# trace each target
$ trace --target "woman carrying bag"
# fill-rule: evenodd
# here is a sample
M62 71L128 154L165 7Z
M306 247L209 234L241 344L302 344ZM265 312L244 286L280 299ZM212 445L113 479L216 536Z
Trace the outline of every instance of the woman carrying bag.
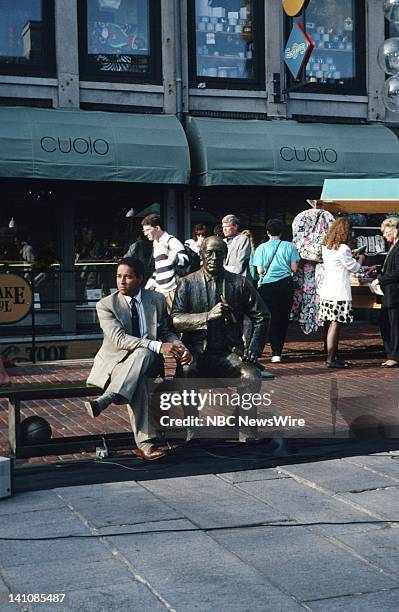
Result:
M261 244L255 251L253 262L257 269L260 276L259 285L259 292L269 310L271 315L269 336L272 353L271 363L279 363L280 361L288 327L293 298L293 285L292 274L297 271L300 258L298 251L291 242L280 240L285 225L278 219L270 219L266 226L266 231L269 238L268 242Z

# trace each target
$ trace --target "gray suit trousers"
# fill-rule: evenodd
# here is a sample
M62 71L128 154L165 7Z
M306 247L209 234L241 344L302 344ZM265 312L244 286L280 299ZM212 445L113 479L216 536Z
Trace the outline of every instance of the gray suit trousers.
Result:
M117 393L127 399L129 416L135 440L137 447L145 451L149 449L151 445L149 441L157 436L157 432L154 426L151 422L149 404L148 378L156 376L159 372L162 361L162 357L156 353L146 348L138 348L129 355L127 359L116 365L112 373L111 382L107 388L107 392Z

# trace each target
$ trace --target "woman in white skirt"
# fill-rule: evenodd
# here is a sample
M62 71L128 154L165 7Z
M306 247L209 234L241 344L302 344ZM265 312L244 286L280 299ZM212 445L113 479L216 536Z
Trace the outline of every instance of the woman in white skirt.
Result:
M350 274L361 271L361 265L352 257L351 227L347 218L338 218L332 225L324 240L322 248L322 254L324 266L324 277L320 291L320 308L319 319L329 323L327 338L327 355L326 368L345 368L350 366L347 362L338 360L338 347L340 332L342 324L353 323L352 298L350 279Z

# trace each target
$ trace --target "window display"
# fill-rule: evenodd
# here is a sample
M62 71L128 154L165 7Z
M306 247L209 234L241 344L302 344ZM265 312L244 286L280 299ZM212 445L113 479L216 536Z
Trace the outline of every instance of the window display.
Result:
M54 56L53 47L50 55L50 40L52 33L51 19L47 7L47 3L42 0L2 0L0 4L0 71L8 73L35 73L44 74Z
M205 78L254 80L256 76L256 63L254 38L255 0L195 0L196 74L198 78Z
M394 22L386 21L387 28L386 28L388 32L387 33L386 38L393 37L398 37L399 35L399 23Z
M364 7L363 3L352 0L317 0L309 4L302 17L306 32L314 42L314 49L306 68L306 81L310 83L340 87L356 83L359 88L359 67L365 62L357 41L363 18L361 14Z
M86 0L85 5L86 12L83 16L84 38L83 58L85 65L84 71L91 74L102 73L108 77L111 73L118 74L145 76L149 74L151 70L152 37L151 18L151 10L157 3L151 3L151 8L149 0Z

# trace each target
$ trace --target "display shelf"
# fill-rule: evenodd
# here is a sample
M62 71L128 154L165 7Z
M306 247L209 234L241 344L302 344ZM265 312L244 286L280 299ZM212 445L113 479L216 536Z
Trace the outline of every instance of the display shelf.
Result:
M209 34L221 35L230 36L239 36L241 37L251 35L251 37L253 33L252 31L234 32L216 31L212 31L196 30L196 33L204 35Z
M205 59L219 60L238 61L251 61L254 59L252 58L243 58L238 56L220 55L216 56L212 55L198 55L198 61L201 61L200 62Z
M342 53L353 53L353 49L347 49L327 48L323 48L315 47L313 51L313 55L314 54L318 52L322 52L337 53L335 52Z

